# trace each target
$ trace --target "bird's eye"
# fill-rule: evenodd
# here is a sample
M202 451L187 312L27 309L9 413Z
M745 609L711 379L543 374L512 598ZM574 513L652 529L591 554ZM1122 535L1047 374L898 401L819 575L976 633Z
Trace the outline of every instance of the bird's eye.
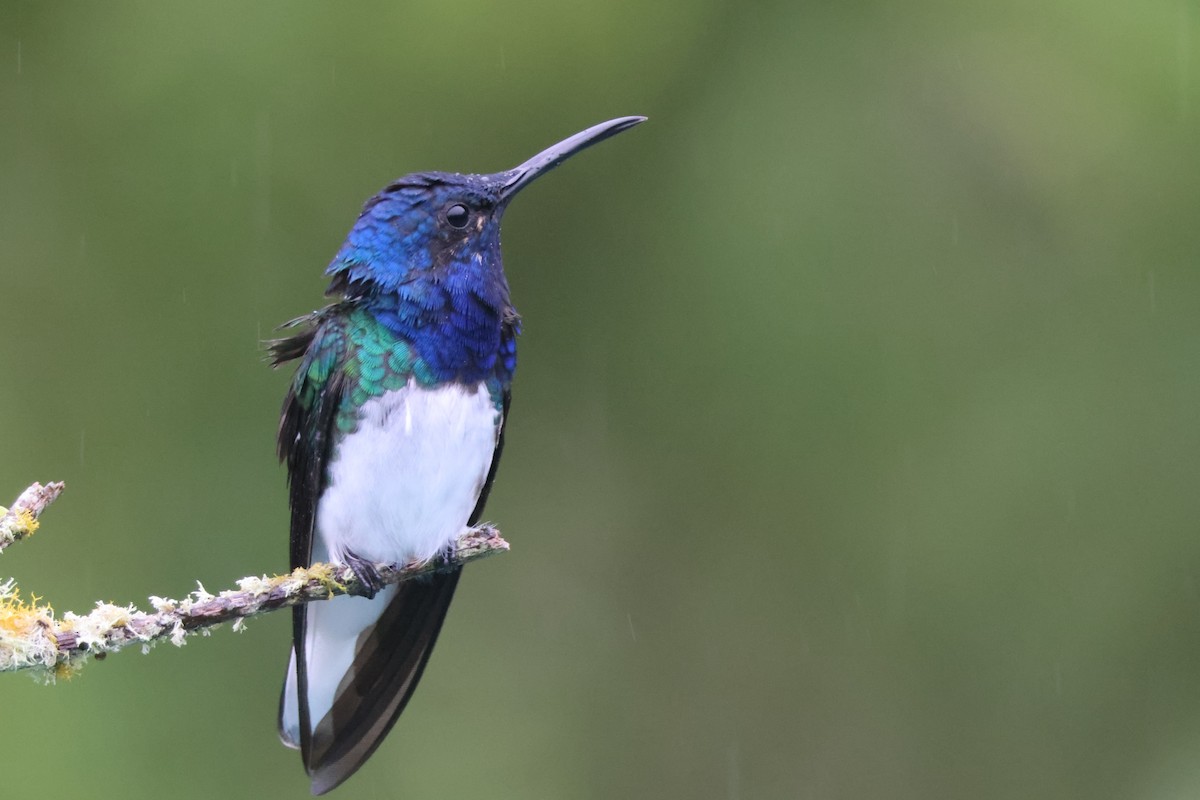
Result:
M446 220L452 227L461 229L466 227L470 219L470 211L465 205L457 203L451 205L446 209L445 214Z

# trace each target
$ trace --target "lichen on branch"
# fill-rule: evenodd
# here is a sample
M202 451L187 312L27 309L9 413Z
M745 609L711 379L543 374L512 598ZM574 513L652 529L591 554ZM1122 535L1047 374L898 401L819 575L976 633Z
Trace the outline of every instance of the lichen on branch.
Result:
M56 499L66 485L61 482L52 482L44 486L39 483L34 483L23 492L9 509L0 508L0 551L17 542L33 534L38 528L38 517L45 507Z
M87 615L67 612L59 616L37 597L24 601L13 579L0 584L0 671L31 670L49 680L76 670L90 656L102 658L131 644L141 644L144 651L163 638L181 646L189 635L231 621L237 631L246 618L308 602L327 600L340 595L365 595L364 588L349 567L320 563L279 576L248 577L237 581L237 588L211 594L201 586L181 600L151 597L152 611L100 602ZM400 565L377 565L384 584L395 584L472 561L510 549L495 528L486 525L463 532L447 557ZM63 489L62 482L45 485L33 484L0 519L0 549L29 536L36 528L38 515Z

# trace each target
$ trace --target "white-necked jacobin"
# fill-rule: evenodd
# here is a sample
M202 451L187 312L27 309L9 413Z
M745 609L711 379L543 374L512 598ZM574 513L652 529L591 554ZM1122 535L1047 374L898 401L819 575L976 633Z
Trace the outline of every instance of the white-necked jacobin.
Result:
M591 127L553 146L514 169L490 175L419 172L393 182L368 201L328 269L333 304L291 323L300 332L272 343L273 364L301 359L283 406L277 449L288 470L291 513L290 560L294 569L320 560L349 565L374 597L345 597L296 607L293 619L293 648L280 705L279 730L284 743L300 749L314 795L328 792L353 774L376 749L408 702L432 651L460 575L461 566L428 577L382 588L374 564L434 559L479 519L501 456L520 326L501 262L500 221L507 204L519 190L572 155L643 121L644 117L622 117Z

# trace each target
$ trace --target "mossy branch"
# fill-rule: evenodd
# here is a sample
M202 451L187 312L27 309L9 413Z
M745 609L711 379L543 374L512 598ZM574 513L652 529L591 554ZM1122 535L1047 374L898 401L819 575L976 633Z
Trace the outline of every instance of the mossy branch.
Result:
M201 586L182 600L150 597L153 612L101 602L85 616L68 611L60 616L37 598L24 602L13 579L0 584L0 671L30 670L50 680L72 672L92 656L100 659L131 644L141 644L144 651L163 638L181 646L189 635L229 621L239 630L244 619L302 603L326 600L342 595L365 595L364 588L348 567L319 563L284 575L241 578L236 588L211 594ZM384 584L395 584L510 549L492 526L483 526L463 533L447 558L401 565L377 565ZM45 485L33 484L0 518L0 550L32 534L37 528L37 517L64 489L62 482Z

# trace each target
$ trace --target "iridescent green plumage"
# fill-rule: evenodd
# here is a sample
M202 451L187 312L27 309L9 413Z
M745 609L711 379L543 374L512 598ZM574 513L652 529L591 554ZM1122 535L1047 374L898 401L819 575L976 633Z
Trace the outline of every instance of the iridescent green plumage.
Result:
M402 387L412 378L422 387L430 387L437 381L428 366L413 350L411 346L387 329L366 309L338 304L298 321L314 326L298 336L311 342L293 381L292 392L296 402L304 412L312 412L327 390L331 379L340 374L344 390L337 402L335 426L343 434L355 431L360 407L371 399ZM292 343L293 339L285 339L275 346L276 359L286 355L281 345Z

